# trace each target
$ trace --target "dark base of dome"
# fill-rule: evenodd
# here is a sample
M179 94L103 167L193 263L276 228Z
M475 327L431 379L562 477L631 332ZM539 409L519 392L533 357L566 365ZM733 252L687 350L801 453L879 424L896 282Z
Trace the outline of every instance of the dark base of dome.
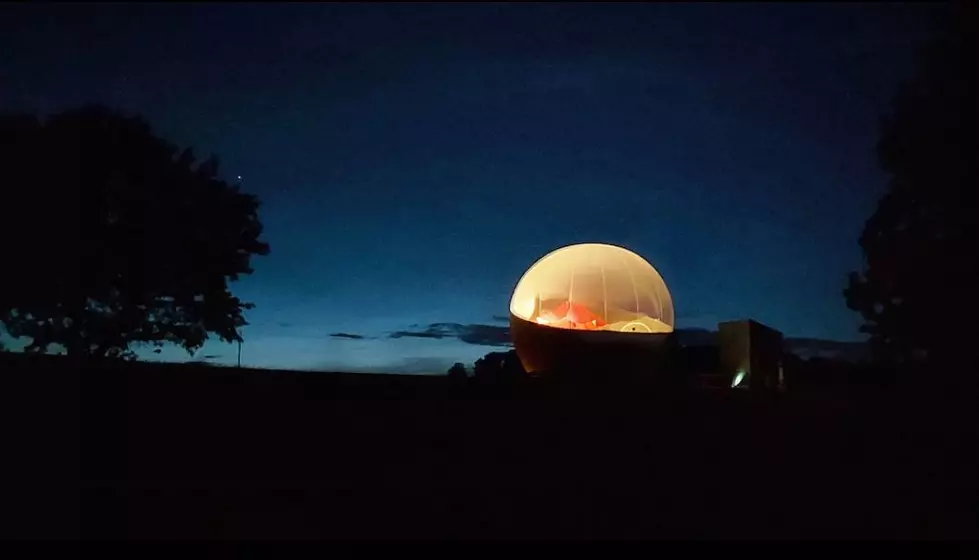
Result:
M597 381L623 381L628 378L651 380L664 370L674 338L672 334L643 334L602 331L585 331L548 327L524 320L511 314L510 319L511 336L518 356L525 370L532 376L550 376L559 375L563 378Z

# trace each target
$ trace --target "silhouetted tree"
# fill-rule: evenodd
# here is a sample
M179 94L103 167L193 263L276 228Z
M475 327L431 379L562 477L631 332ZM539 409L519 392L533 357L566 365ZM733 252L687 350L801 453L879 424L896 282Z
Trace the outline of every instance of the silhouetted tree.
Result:
M54 115L43 122L32 116L7 116L0 118L0 167L3 171L2 194L7 210L0 224L5 249L0 296L0 318L12 335L34 338L27 350L44 352L51 343L61 344L69 354L97 356L129 356L132 343L176 343L193 352L213 333L225 341L240 340L239 328L246 324L242 311L253 307L230 294L227 283L251 272L250 256L268 254L268 245L259 239L262 229L257 214L258 200L217 178L218 164L215 157L196 164L191 149L182 150L153 134L147 123L139 117L130 118L96 105Z
M510 350L506 352L491 352L476 361L474 365L474 378L483 382L512 382L524 378L526 374L515 350Z
M451 379L467 379L467 373L465 365L461 363L457 362L447 371L447 376Z
M955 327L959 316L971 321L976 315L977 268L976 264L977 214L976 201L977 173L977 106L976 70L979 66L976 24L979 19L974 4L960 4L956 15L948 20L946 32L924 52L918 74L901 88L894 101L891 113L883 120L878 145L879 164L890 175L889 188L865 226L859 242L865 257L865 270L851 273L845 295L848 307L861 313L866 322L860 330L871 335L871 342L886 355L904 362L916 354L945 359L967 348L969 333Z

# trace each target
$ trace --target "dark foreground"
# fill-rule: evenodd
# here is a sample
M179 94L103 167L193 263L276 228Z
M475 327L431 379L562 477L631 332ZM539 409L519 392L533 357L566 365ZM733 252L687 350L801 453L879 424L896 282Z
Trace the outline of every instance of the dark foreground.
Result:
M80 372L57 361L7 363L4 377L21 421L12 425L28 457L35 458L17 495L21 515L5 536L272 538L424 538L428 537L703 538L974 538L978 535L976 425L958 406L925 405L926 398L886 395L839 398L790 394L775 402L722 393L643 394L639 392L576 391L540 386L507 388L454 384L449 379L266 372L166 366L99 367Z

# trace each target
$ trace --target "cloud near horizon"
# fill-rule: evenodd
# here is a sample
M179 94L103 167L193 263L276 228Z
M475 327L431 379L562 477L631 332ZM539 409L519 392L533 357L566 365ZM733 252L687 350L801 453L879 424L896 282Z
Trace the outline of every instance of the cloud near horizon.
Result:
M329 335L332 338L339 339L362 340L368 338L363 335L343 332L339 332L337 333L333 333Z
M413 326L411 330L396 331L390 334L389 338L395 339L411 337L416 338L441 339L456 339L469 344L484 346L492 346L503 347L512 345L508 327L480 324L438 323L432 323L425 327Z

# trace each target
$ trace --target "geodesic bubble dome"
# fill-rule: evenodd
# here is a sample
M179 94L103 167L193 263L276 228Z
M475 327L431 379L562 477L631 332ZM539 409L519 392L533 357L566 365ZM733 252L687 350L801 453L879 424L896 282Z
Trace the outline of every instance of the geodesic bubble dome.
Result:
M510 305L512 315L523 320L549 327L578 330L658 334L671 333L674 329L674 311L671 296L663 279L651 264L637 254L621 247L604 244L591 243L567 246L549 253L535 263L522 277L515 288Z

